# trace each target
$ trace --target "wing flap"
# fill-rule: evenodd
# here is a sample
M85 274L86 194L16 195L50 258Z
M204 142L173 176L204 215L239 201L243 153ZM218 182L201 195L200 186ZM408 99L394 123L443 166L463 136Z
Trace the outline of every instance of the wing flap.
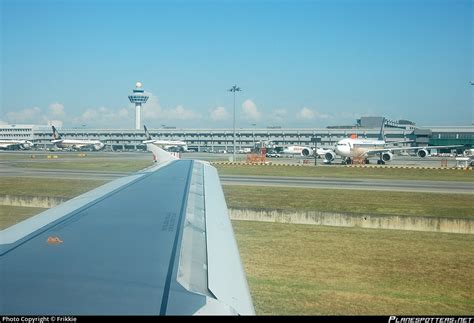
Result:
M238 313L242 315L253 315L255 314L245 274L243 268L234 234L228 213L227 207L217 171L215 168L209 165L204 165L206 199L205 199L208 254L208 269L209 289L218 300L230 306Z

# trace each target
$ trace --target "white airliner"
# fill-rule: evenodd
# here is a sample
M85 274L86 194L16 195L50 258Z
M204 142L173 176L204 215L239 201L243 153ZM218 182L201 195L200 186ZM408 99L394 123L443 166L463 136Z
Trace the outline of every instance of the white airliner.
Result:
M59 148L63 149L68 148L72 149L77 150L85 148L90 148L96 151L98 151L104 148L105 144L98 140L92 140L70 139L63 139L57 130L54 126L52 126L53 136L53 140L50 142L54 144Z
M338 141L335 147L335 153L343 158L342 163L345 164L351 164L354 158L365 158L365 163L369 163L368 158L372 156L379 156L378 164L385 164L393 159L393 152L398 151L416 150L417 156L423 158L428 156L428 149L453 148L463 147L462 145L440 146L429 146L407 147L388 147L387 145L392 143L385 142L383 135L385 120L383 120L378 140L370 139L346 138Z
M310 157L314 156L314 148L313 148L306 146L300 146L294 145L292 146L284 147L282 153L285 154L299 155L305 157ZM324 158L324 162L326 163L330 163L334 159L336 155L335 154L331 149L321 148L317 148L316 153L320 158Z
M152 138L147 129L146 125L144 125L145 134L147 139L142 142L146 144L150 143L169 151L184 151L184 152L188 151L188 147L186 143L187 142L176 140L158 140L152 139Z
M23 149L28 149L32 147L33 145L34 144L30 141L26 140L17 140L1 139L0 142L0 149L16 149L14 148Z

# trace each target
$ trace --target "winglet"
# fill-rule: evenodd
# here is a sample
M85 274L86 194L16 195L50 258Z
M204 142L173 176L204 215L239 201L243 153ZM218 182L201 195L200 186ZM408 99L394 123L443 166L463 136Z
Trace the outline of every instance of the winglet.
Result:
M160 148L153 144L146 144L147 148L147 150L152 152L153 154L153 160L158 163L161 163L179 159L175 156L172 155L166 151Z

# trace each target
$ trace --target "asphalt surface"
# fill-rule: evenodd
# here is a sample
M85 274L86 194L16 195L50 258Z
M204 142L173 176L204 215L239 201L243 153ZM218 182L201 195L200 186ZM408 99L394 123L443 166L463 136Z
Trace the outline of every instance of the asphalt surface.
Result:
M220 178L223 185L240 185L263 186L295 187L308 188L338 189L392 191L419 192L442 193L451 193L474 194L474 183L464 182L405 180L362 179L320 178L282 177L260 176L238 176L222 175Z

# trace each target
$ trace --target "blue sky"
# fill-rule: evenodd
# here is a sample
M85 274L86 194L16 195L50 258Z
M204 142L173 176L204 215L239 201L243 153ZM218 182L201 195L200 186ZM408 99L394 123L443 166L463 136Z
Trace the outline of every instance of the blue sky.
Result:
M188 128L232 128L233 95L225 90L236 84L244 90L236 96L237 128L276 126L289 127L320 127L352 124L361 116L385 116L392 119L409 119L422 126L472 125L473 119L474 87L468 83L474 79L473 54L473 2L466 0L350 0L316 1L288 0L218 1L0 0L1 20L1 46L0 123L46 124L52 119L66 127L134 128L134 110L128 99L136 81L141 81L151 98L142 111L142 121L152 129L164 125Z

